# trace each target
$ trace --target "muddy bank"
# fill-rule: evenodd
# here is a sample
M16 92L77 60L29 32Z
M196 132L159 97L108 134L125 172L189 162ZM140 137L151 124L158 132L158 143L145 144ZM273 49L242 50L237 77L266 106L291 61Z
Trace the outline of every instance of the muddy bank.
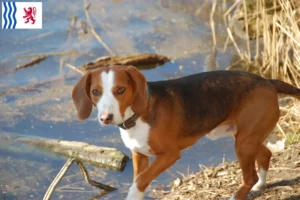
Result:
M230 198L238 189L241 182L241 171L238 162L225 163L226 162L214 167L208 167L202 166L203 170L198 173L187 176L182 179L178 179L173 182L171 190L169 192L165 191L159 191L165 194L162 199L167 200L192 200L201 199L218 200ZM252 192L248 195L247 200L299 200L300 198L300 144L295 144L287 147L284 151L273 154L267 179L267 186L265 190L261 192Z

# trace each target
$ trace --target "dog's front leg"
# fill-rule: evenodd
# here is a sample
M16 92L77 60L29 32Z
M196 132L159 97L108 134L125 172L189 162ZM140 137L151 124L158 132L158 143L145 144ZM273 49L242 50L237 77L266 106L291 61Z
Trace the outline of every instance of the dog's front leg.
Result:
M135 180L129 190L126 200L142 200L144 197L144 192L146 188L151 182L154 179L167 169L173 164L180 158L180 151L175 151L171 151L164 153L158 154L155 159L150 165L150 166L140 173Z
M133 181L135 181L136 177L148 167L149 163L149 157L144 155L137 152L132 151L133 167L134 172L133 173Z

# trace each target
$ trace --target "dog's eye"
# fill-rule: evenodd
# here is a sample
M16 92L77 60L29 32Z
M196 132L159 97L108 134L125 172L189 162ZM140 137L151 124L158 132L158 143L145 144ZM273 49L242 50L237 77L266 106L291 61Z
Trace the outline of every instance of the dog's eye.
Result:
M92 94L96 97L100 96L100 94L101 94L99 90L95 89L93 91L92 89Z
M124 87L120 87L117 91L117 95L118 93L119 95L124 93L126 89Z

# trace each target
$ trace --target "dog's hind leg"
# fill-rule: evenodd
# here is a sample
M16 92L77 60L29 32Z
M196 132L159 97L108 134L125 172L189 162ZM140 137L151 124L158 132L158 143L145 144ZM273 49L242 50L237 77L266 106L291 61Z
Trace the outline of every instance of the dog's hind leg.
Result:
M265 175L264 171L260 171L259 176L257 175L255 167L255 161L257 161L261 169L267 170L268 168L271 155L268 149L263 146L263 142L274 128L279 118L279 109L277 95L274 91L265 88L261 88L250 93L237 110L235 116L238 133L234 136L235 140L235 150L242 170L243 180L243 184L231 199L232 200L244 200L254 185L257 184L260 188L265 182Z
M235 149L236 153L240 166L242 170L243 181L242 185L236 193L231 199L232 200L244 200L251 189L257 182L258 181L258 177L256 173L255 164L255 159L258 152L257 148L260 145L254 144L248 139L241 141L238 137L236 138ZM242 132L238 132L237 135L240 133Z
M265 186L267 169L268 171L271 156L271 152L262 144L261 138L252 138L252 134L248 134L244 132L238 132L235 138L235 146L236 154L238 158L240 166L242 170L243 181L242 185L232 199L237 200L244 200L252 188L257 189L261 189ZM270 131L271 127L261 132L255 132L261 134L265 139ZM259 162L258 163L259 167L258 176L255 167L255 161ZM248 135L247 137L243 137L244 135ZM238 137L242 135L241 139ZM257 131L256 129L252 131Z
M258 191L264 189L266 182L267 173L269 168L270 161L272 154L271 152L266 146L262 145L256 158L256 159L258 166L258 171L259 181L253 186L252 190L254 191Z

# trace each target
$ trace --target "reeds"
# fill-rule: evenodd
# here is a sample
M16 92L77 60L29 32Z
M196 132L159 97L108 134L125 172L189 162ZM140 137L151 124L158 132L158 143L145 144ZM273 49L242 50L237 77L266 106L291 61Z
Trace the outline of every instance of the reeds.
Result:
M253 65L257 68L256 73L266 78L279 79L283 80L300 88L300 4L295 0L240 0L239 3L235 3L224 15L225 21L232 21L232 26L227 26L228 37L232 42L241 60L248 62L249 66ZM276 132L284 135L289 143L300 141L300 103L296 100L288 98L282 99L282 116L277 126ZM238 29L243 31L243 37L240 32L237 34L245 40L247 48L243 49L239 46L235 40L236 35L231 33ZM255 47L255 52L251 51L249 43L253 43ZM234 27L243 20L243 27ZM232 9L236 9L233 14L229 14ZM231 19L236 19L235 21Z

